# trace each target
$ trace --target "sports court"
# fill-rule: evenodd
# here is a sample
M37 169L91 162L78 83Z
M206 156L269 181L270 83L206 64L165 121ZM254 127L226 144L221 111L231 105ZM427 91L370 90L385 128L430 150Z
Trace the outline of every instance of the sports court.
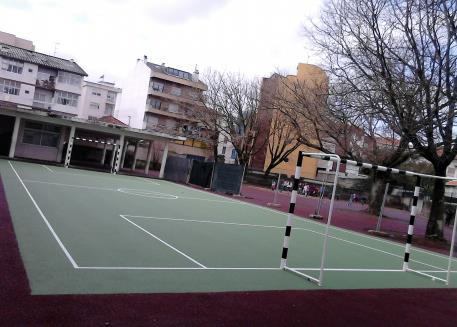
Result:
M22 258L33 294L166 293L274 290L402 288L452 288L457 286L457 259L452 260L450 286L411 272L402 271L404 245L334 227L330 228L323 286L318 286L292 273L279 268L286 221L286 214L277 211L165 181L14 161L0 160L0 170ZM295 216L289 248L288 266L312 276L317 276L320 264L325 225ZM410 268L443 278L448 267L448 256L412 247Z

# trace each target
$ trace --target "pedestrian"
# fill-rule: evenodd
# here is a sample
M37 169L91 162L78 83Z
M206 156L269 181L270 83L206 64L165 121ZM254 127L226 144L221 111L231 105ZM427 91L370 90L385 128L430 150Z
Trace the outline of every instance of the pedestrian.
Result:
M305 184L304 189L304 196L307 197L309 193L309 185L307 184Z
M352 193L349 198L349 200L347 204L348 207L352 206L352 204L356 197L356 194L354 193Z
M272 191L275 191L276 187L276 180L273 180L272 183L271 187Z

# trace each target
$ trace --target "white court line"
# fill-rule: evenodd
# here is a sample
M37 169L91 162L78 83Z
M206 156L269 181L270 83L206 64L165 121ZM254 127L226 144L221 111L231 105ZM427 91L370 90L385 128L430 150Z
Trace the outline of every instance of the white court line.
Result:
M201 220L193 219L172 218L156 217L143 216L127 215L120 215L127 217L149 219L164 220L179 221L188 222L207 223L229 225L256 227L267 228L284 229L284 226L264 225L256 224L236 223L216 221ZM354 245L362 247L385 254L403 259L403 255L399 255L386 251L372 247L366 245L329 235L328 237L333 239ZM443 269L443 271L447 271L445 269L413 259L409 261L417 263L433 268L438 269ZM326 234L319 232L309 229L301 227L295 227L294 230L302 230L317 234L323 236Z
M243 270L278 271L282 271L283 269L276 267L204 267L206 268L198 267L147 267L109 266L79 266L78 269L99 270ZM360 268L325 268L324 271L345 272L405 272L401 269L368 269ZM291 268L300 271L319 271L321 268L310 268L300 267L298 268ZM424 270L420 272L437 273L446 273L446 271L438 271ZM457 271L451 271L451 273L457 273Z
M225 200L207 199L199 198L183 196L179 196L180 199L197 200L211 202L229 203L233 203L238 204L238 203L234 201L227 199L229 200Z
M8 161L9 164L11 168L16 175L28 195L42 218L50 231L65 254L67 258L71 263L74 268L78 268L77 264L68 251L56 233L47 219L27 188L19 175L15 169L10 161Z
M118 188L117 190L118 192L136 196L140 196L150 198L160 199L171 200L175 200L179 198L178 196L171 194L163 193L155 191L142 189L119 188Z
M111 188L107 188L91 186L79 185L68 184L52 182L48 182L35 180L24 179L24 182L29 183L39 183L44 184L61 186L79 188L92 189L101 190L112 191L116 192L117 190L118 189Z
M394 242L370 236L357 232L352 231L339 227L331 225L330 227L331 229L354 235L371 240L395 246L404 249L405 246ZM268 211L282 216L287 216L287 213L282 212L276 209L269 208L259 205L243 201L236 199L234 199L228 202L238 203ZM217 194L197 189L184 185L172 183L168 182L171 184L179 186L179 187L191 190L208 195L225 199L227 199L227 197ZM428 250L417 247L413 245L412 249L417 252L421 252L429 255L437 257L441 259L448 260L449 256L442 255ZM317 222L301 217L293 215L293 218L298 221L308 223L324 228L325 224ZM457 259L453 257L451 261L457 262Z
M173 250L182 255L196 264L203 268L206 268L206 266L205 266L189 256L171 245L145 229L138 225L133 222L124 216L120 214L121 218L122 218L138 228L154 238L172 249Z
M49 171L53 173L54 173L54 171L45 165L40 165Z
M66 184L65 183L49 182L36 180L24 179L24 182L31 183L38 183L52 185L63 186L77 188L81 188L101 190L110 191L116 191L121 193L150 198L169 199L185 199L198 200L212 202L231 202L236 203L238 202L230 201L206 199L190 197L173 195L174 194L167 194L149 190L138 189L116 188L118 189L82 185ZM146 194L138 194L142 191L146 192L155 193L160 196L153 196ZM134 192L127 192L131 190L134 190ZM162 197L164 196L171 196L169 197ZM135 191L140 191L136 193Z

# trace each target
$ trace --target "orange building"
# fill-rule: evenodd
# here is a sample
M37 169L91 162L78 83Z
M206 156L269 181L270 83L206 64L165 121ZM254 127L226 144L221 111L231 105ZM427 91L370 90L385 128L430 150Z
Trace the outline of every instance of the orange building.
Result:
M279 137L277 132L272 132L277 125L276 119L286 122L287 118L277 109L267 108L272 95L278 91L283 94L288 93L280 91L288 86L299 85L304 85L311 88L316 86L327 85L328 79L324 71L320 68L314 65L299 63L297 67L297 75L289 75L284 77L274 73L271 77L263 79L261 92L260 113L260 119L266 127L261 129L267 138L269 134L269 143L278 142ZM314 152L320 152L315 149L303 145L301 145L288 155L288 162L282 162L271 170L272 173L281 173L290 176L294 174L299 151ZM262 149L258 151L251 161L251 168L265 171L272 160L270 151L268 149L268 143ZM325 167L324 163L318 160L309 158L304 158L302 169L302 177L315 179L317 173L318 167ZM293 133L293 128L283 128L279 132L288 133ZM302 131L306 130L306 126L302 126Z

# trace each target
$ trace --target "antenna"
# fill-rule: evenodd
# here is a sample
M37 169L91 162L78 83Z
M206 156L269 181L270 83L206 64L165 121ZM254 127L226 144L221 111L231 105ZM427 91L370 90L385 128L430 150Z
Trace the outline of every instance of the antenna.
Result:
M60 43L59 42L55 42L54 51L54 52L53 56L56 56L56 52L57 52L58 45L60 45Z

